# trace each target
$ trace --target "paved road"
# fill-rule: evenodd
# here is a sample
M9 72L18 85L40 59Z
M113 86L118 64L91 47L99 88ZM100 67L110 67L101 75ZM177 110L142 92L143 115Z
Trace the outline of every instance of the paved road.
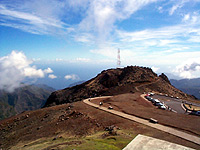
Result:
M200 145L200 138L196 136L192 135L189 134L172 128L158 124L154 124L149 122L148 120L142 119L141 118L126 114L125 113L114 110L111 110L105 107L97 105L88 100L90 99L86 99L84 100L83 101L83 102L89 105L99 109L116 115L133 121L146 125L150 127L155 128L159 130L163 131L176 136L189 141L197 144ZM111 97L109 96L104 96L106 97L101 97L91 98L91 100L107 98L107 97Z

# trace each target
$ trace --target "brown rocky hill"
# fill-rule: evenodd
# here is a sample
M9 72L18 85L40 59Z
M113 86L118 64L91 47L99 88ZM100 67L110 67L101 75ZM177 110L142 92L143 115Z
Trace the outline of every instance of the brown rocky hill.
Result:
M130 93L138 92L142 92L140 93L153 91L155 92L162 93L178 97L185 99L194 99L194 97L186 94L172 86L169 81L166 75L162 74L159 76L155 73L149 68L145 67L131 66L127 66L129 67L121 68L104 70L94 78L88 81L76 86L53 92L47 100L45 107L78 101L80 101L86 98L93 97L95 97L105 95L115 95L132 92Z

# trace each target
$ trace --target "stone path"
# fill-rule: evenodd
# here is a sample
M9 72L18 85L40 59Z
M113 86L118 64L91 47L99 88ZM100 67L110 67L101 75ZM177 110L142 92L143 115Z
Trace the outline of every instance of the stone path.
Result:
M176 136L189 141L194 143L200 145L200 138L196 136L183 132L173 128L168 127L163 125L150 123L149 120L141 119L141 118L126 114L122 112L121 112L111 109L105 108L107 107L100 106L91 102L91 101L88 100L90 99L87 99L83 100L83 102L91 106L99 109L124 118L140 123L156 129L163 131ZM104 96L106 97L101 97L91 98L91 100L100 99L102 99L107 98L112 96Z

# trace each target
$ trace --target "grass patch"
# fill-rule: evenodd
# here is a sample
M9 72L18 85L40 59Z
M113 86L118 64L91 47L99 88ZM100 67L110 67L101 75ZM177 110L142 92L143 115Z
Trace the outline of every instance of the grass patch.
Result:
M78 137L67 137L67 135L63 135L62 138L58 138L55 140L51 140L54 138L46 138L38 139L38 140L25 143L19 143L15 146L10 149L16 150L18 149L25 150L36 150L49 149L54 148L52 149L70 150L74 149L79 150L97 150L95 149L101 150L105 150L109 149L116 150L120 150L126 146L136 135L136 134L128 132L130 131L119 130L118 133L118 135L114 136L110 136L102 137L102 135L107 132L103 132L105 131L95 133L95 134L89 136L77 138Z

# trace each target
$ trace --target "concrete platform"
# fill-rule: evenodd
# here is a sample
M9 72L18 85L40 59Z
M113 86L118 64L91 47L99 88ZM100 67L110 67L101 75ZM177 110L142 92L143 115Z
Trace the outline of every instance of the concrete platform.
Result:
M194 149L180 145L173 143L158 139L142 135L138 134L140 135L138 135L122 150L194 150Z

